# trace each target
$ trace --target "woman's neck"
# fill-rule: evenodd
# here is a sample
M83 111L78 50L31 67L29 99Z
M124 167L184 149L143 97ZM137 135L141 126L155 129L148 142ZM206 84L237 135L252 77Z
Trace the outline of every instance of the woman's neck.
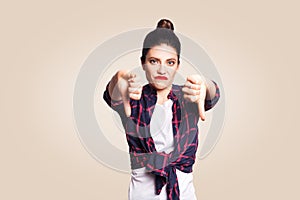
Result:
M172 86L169 87L161 90L157 90L157 102L158 104L162 104L168 100L168 95L170 92Z

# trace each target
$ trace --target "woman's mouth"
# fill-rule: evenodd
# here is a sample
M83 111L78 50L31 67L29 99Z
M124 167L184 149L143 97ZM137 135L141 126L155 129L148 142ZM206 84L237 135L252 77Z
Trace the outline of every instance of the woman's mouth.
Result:
M158 80L168 80L168 78L164 76L156 76L155 79Z

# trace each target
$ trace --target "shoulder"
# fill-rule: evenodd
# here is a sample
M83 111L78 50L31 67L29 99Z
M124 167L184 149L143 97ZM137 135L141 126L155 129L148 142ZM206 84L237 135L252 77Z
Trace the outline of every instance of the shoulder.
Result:
M171 94L176 96L176 97L181 99L183 97L183 93L182 90L183 86L174 84L172 84L172 87Z
M182 85L172 84L172 90L174 91L183 92L181 91L183 86Z

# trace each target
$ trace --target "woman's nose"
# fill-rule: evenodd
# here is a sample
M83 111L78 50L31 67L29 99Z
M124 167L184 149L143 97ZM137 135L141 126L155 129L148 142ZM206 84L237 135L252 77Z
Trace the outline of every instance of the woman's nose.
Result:
M164 65L160 64L162 65L159 65L158 72L160 74L165 74L166 73L166 69Z

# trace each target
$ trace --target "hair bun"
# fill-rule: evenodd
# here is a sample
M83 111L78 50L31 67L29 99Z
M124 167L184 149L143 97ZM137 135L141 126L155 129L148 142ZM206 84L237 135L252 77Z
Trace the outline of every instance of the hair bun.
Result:
M161 28L172 29L170 30L174 31L174 27L172 22L170 20L166 19L161 19L157 24L157 28Z

